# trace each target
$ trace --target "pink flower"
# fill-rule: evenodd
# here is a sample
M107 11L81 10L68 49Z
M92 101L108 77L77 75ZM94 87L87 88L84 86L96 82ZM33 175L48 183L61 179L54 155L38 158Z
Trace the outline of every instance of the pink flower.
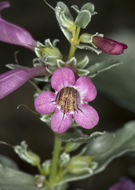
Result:
M117 55L122 54L124 50L128 48L128 46L126 44L122 43L106 38L99 36L94 36L93 39L92 43L104 52L108 54Z
M41 93L35 100L35 107L36 111L42 114L48 114L52 112L55 112L52 117L51 120L51 127L54 132L59 133L63 133L69 129L69 128L72 124L72 114L76 123L80 126L87 129L90 129L97 125L99 118L97 113L95 109L91 106L84 102L92 101L94 100L97 94L96 88L95 87L90 78L86 77L87 76L82 76L76 80L75 81L75 76L72 70L68 68L61 68L54 71L54 72L51 79L51 85L54 90L55 90L55 93L49 91Z
M134 183L129 179L125 177L124 177L122 178L121 178L119 182L113 185L108 189L110 190L135 190L135 183Z
M1 17L1 14L0 17L0 41L1 41L12 44L16 45L23 46L32 50L34 50L35 46L36 46L36 42L32 37L30 33L24 29L16 25L9 22L8 22ZM1 11L6 8L10 7L10 6L9 2L5 1L1 2L0 3L0 11Z
M37 76L45 75L47 72L45 68L46 67L40 66L42 67L30 68L20 68L12 70L2 74L0 74L0 99L4 98L6 96L14 91L20 87L31 78Z

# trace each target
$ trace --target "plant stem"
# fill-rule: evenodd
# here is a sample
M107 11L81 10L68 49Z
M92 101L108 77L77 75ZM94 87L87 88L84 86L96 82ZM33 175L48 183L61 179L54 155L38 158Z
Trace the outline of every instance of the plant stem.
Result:
M76 48L72 43L70 49L68 59L69 60L74 56L76 49Z
M51 185L55 184L57 172L58 166L59 157L61 148L61 144L62 144L61 140L56 136L55 135L54 149L53 153L53 157L51 171L49 180L50 184Z
M71 40L71 44L69 52L68 60L72 58L74 56L76 49L77 44L78 46L78 40L80 32L80 27L77 27L74 35L73 34L73 39Z
M40 174L44 175L43 169L42 168L40 164L38 164L37 167L40 173Z

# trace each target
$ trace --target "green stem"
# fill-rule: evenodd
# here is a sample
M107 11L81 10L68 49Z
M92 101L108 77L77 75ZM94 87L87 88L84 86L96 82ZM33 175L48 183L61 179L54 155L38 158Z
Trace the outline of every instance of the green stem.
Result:
M78 26L76 30L75 40L78 41L79 36L80 32L80 27Z
M44 172L40 164L37 164L37 167L40 173L40 174L44 175Z
M50 184L51 185L55 184L57 172L58 166L59 157L61 148L61 144L62 144L61 140L56 136L55 135L54 149L53 153L53 157L51 171L49 180Z
M74 56L76 49L77 44L78 46L78 40L80 32L80 27L77 27L76 30L75 34L73 35L73 39L72 39L69 53L68 60L72 58Z
M74 56L76 49L76 47L75 46L71 44L70 50L69 53L68 60L69 60Z

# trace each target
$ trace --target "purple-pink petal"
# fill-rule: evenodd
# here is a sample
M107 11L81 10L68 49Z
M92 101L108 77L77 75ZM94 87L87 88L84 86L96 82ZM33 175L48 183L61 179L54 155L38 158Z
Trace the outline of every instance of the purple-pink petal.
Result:
M74 119L78 125L84 128L89 129L90 129L96 126L99 120L99 117L97 112L94 108L89 105L85 104L81 105L80 109L81 109L80 111L76 111L73 116L74 116Z
M44 75L46 72L45 67L38 67L36 68L28 68L24 69L24 68L22 69L20 68L12 70L2 74L0 74L0 99L4 98L6 96L14 91L18 88L22 86L26 81L35 76L37 76Z
M28 32L24 29L16 25L6 21L1 18L0 19L0 41L16 45L23 46L30 49L30 50L34 50L35 46L36 46L36 42L32 37L29 32Z
M93 39L93 44L103 51L104 52L108 54L117 55L122 54L124 50L128 48L128 46L126 44L118 42L114 40L106 38L99 36L94 36Z
M28 48L33 51L36 46L36 42L33 38L29 32L22 28L5 20L0 16L0 41L16 45L23 46L27 48ZM6 1L4 1L0 3L0 11L4 9L5 8L11 7L10 6L10 4Z
M35 107L36 111L42 114L48 114L52 112L54 112L54 111L56 107L55 103L54 105L55 93L51 92L44 92L42 93L38 96L36 98L34 102Z
M129 179L125 177L124 177L122 178L121 178L119 182L113 185L108 189L110 190L135 190L135 183L134 183Z
M4 2L0 2L0 11L1 11L6 8L9 8L10 7L10 3L7 1L2 1Z
M53 115L51 119L51 127L53 131L60 134L65 132L69 129L72 124L72 116L69 114L65 114L59 110L57 110Z
M76 80L75 86L78 90L80 92L81 98L83 101L90 101L94 100L97 94L97 91L95 86L90 78L85 76L80 77L77 81Z
M51 80L51 84L52 88L56 90L57 91L61 88L65 86L69 86L74 84L75 82L75 76L72 70L68 68L64 67L66 68L62 68L55 70L52 76Z

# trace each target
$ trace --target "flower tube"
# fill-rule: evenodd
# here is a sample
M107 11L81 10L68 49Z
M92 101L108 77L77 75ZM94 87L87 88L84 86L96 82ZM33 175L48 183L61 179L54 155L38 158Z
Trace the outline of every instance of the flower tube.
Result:
M22 28L5 20L0 16L0 41L16 45L23 46L33 51L36 45L36 42L33 38L29 32ZM10 6L9 2L5 1L1 2L0 3L0 11L4 9L5 8L11 7Z
M18 68L4 73L0 75L0 99L1 99L8 95L20 87L31 78L37 76L45 75L47 72L45 68L46 67L40 66L42 67L30 68Z

